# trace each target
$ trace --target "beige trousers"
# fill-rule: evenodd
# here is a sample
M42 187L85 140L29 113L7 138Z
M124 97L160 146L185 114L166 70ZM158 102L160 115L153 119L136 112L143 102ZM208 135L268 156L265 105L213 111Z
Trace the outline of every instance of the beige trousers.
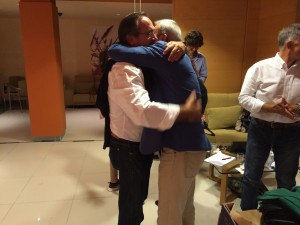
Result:
M159 178L158 182L159 188L158 220L158 225L195 225L195 219L194 196L195 186L195 177L199 171L202 165L206 155L206 151L195 151L177 152L171 149L164 149L161 154L159 169Z

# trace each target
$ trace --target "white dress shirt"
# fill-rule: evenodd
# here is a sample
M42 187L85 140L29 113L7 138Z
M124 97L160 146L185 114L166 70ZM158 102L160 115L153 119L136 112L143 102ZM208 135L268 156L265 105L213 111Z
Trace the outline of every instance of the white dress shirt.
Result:
M283 96L289 104L296 104L300 103L300 62L296 61L289 69L277 52L275 57L263 60L256 63L248 69L244 81L239 97L239 102L243 108L251 112L251 116L264 120L285 123L291 123L295 121L276 113L262 112L260 111L264 103L279 103Z
M151 102L148 93L145 89L144 82L144 77L141 70L130 63L122 62L116 62L113 66L109 74L108 79L109 86L108 87L108 96L110 107L110 126L112 133L123 139L136 142L140 142L143 127L155 128L161 130L165 130L171 128L175 121L179 113L180 109L179 105L158 103L156 102Z

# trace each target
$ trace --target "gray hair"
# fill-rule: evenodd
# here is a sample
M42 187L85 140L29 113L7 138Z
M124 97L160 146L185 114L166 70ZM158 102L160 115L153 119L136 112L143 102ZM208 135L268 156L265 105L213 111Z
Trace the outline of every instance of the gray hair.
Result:
M294 41L299 38L300 38L300 24L298 23L296 24L292 24L286 27L285 27L279 32L278 37L278 41L279 49L282 49L287 41Z
M167 34L167 42L172 41L182 41L181 30L180 28L174 20L168 19L160 19L162 20L155 21L155 25L160 25L159 32L158 30L158 35L161 34Z

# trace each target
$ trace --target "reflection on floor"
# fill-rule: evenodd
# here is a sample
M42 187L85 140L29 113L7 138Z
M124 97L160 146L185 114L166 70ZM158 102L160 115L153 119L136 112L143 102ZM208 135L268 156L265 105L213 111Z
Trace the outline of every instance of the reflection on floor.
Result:
M103 138L103 121L99 121L98 109L67 109L66 113L67 119L67 127L65 136L61 142L31 142L28 112L22 112L15 110L7 111L0 115L0 154L0 225L31 225L35 224L52 225L116 225L118 212L117 207L117 193L109 192L106 189L109 176L108 151L102 150ZM195 199L196 217L196 224L211 225L217 224L218 216L220 211L219 198L219 184L207 179L207 165L205 164L197 176ZM157 185L158 169L159 161L154 161L151 177L149 196L144 205L145 220L142 225L152 225L156 224L157 207L154 203L158 195ZM266 177L264 182L273 186L273 178ZM235 200L238 206L239 199Z

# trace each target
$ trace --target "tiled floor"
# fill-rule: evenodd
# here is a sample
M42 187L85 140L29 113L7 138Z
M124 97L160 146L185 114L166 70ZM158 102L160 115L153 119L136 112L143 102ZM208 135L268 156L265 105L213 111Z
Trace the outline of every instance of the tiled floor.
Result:
M116 225L118 212L117 207L117 193L108 192L106 188L109 177L108 151L102 150L103 128L103 121L99 120L97 109L67 109L67 125L66 134L61 142L31 142L28 112L20 112L16 110L8 111L0 115L0 154L0 225ZM219 198L219 184L207 179L207 166L205 164L197 176L195 199L196 217L196 224L209 225L216 225L220 211ZM149 196L144 206L145 219L143 225L156 225L157 207L154 203L158 196L157 183L159 161L154 161L151 176ZM274 179L267 180L271 186Z

